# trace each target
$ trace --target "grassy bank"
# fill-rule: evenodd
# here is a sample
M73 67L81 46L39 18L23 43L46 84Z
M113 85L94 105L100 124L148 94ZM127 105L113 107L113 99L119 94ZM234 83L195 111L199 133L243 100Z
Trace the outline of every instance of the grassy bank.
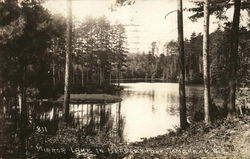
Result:
M103 94L71 94L70 97L70 102L73 103L109 103L120 102L122 99L119 97L111 95ZM59 102L63 102L64 96L62 95L57 101Z
M250 119L249 115L241 118L235 118L230 120L218 121L208 127L201 123L197 123L191 126L188 130L184 131L179 130L170 132L168 134L159 136L153 138L145 139L141 142L126 144L117 144L113 143L108 140L102 140L98 137L88 137L83 135L85 131L84 130L80 131L64 126L60 126L56 136L51 136L47 138L44 145L38 148L40 152L37 156L46 155L42 149L42 147L54 146L64 148L68 155L74 158L88 158L94 159L98 158L103 159L160 159L173 158L173 159L180 158L208 158L206 159L214 158L227 158L244 159L250 157L250 131L249 133L250 125L249 126ZM51 156L51 152L46 154ZM63 139L64 143L61 142Z
M132 144L133 146L143 148L155 148L159 150L164 152L168 152L168 157L173 158L178 158L182 157L187 158L199 158L203 157L208 158L250 158L250 126L249 124L250 120L250 116L240 118L236 118L222 121L218 120L210 126L206 126L202 123L197 123L193 125L186 131L182 131L178 130L175 132L171 132L165 135L158 136L154 138L146 139L144 141ZM164 154L163 156L159 158L164 158Z

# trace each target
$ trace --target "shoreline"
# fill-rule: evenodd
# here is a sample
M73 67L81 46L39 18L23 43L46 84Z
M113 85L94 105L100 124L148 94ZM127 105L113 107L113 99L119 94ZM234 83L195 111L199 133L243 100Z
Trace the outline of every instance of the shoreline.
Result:
M77 103L86 104L103 103L112 103L121 102L122 100L123 99L117 96L105 94L70 94L70 104L79 104ZM62 103L64 98L63 94L61 97L60 97L56 100L57 102Z
M144 140L140 142L131 143L131 145L135 147L146 148L153 148L164 151L170 149L174 150L176 152L182 152L180 153L174 154L170 157L177 158L181 157L190 158L226 158L230 157L235 158L239 157L246 158L250 158L250 132L247 131L250 129L249 121L250 123L250 115L245 116L240 118L227 119L223 120L219 120L207 127L203 122L197 123L190 127L185 131L178 130L170 132L164 135L160 135L156 137L152 137ZM197 152L205 152L203 153L195 153Z
M247 116L239 118L232 118L234 119L224 121L220 120L217 121L209 127L205 126L202 122L198 123L184 131L171 132L163 135L146 139L144 141L127 144L125 143L114 146L114 143L96 142L99 140L93 140L92 142L88 142L84 139L77 144L70 139L66 145L60 143L61 139L67 136L67 134L71 134L70 138L76 138L77 132L70 128L64 127L67 129L60 129L62 136L52 137L58 141L56 142L47 144L43 147L39 147L39 152L49 155L52 153L53 147L45 147L53 145L63 148L66 153L72 157L87 157L91 156L105 158L128 159L136 159L155 158L159 159L172 158L208 158L206 159L215 158L249 158L250 156L249 152L250 144L250 132L247 131L250 129L249 121L250 123L250 116ZM49 150L49 152L44 152L44 150ZM74 147L69 145L75 145Z

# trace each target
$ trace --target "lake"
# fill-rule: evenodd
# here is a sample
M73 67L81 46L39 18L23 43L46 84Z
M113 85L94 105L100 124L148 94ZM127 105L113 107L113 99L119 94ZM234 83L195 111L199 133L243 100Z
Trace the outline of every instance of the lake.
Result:
M120 95L122 99L122 101L118 103L108 104L70 104L70 112L73 119L73 125L79 129L86 129L87 135L91 135L95 134L101 136L105 133L105 137L117 142L134 142L142 140L142 138L148 138L167 133L171 129L173 130L179 126L179 102L178 83L123 83L121 84L124 88ZM51 105L46 108L38 108L36 116L37 119L49 121L62 116L62 109L63 108ZM198 86L187 86L187 105L197 105L202 102L202 87Z
M114 143L128 143L140 141L144 138L153 137L167 133L170 130L176 129L179 125L179 102L178 83L143 83L120 83L125 89L118 94L122 99L122 101L118 103L104 104L70 104L71 126L77 130L81 130L82 136L89 138L97 138L97 141L110 141ZM34 103L29 105L29 125L32 125L33 131L27 131L31 138L35 133L39 133L51 136L55 135L59 128L63 110L61 105L45 102L43 103ZM1 147L8 147L6 151L15 152L15 149L19 149L20 142L15 139L19 131L18 126L18 119L16 113L9 115L7 108L2 106L0 125L1 123L0 142L2 140ZM186 90L187 98L188 116L192 116L195 108L202 108L202 102L203 90L201 86L196 85L194 86L187 86Z
M167 133L169 129L176 129L179 125L179 88L177 83L125 83L121 85L125 88L121 95L122 99L123 99L121 103L122 109L121 113L124 117L125 124L124 129L124 134L126 141L130 142L139 141L143 138L153 137L159 135ZM187 89L187 96L193 97L196 93L197 103L200 99L201 101L202 91L201 87L193 86L189 86ZM191 98L187 98L190 105Z

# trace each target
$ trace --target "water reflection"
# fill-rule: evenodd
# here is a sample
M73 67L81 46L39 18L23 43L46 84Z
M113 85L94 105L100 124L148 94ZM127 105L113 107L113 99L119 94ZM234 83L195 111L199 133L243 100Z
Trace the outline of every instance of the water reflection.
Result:
M84 135L89 136L98 136L100 140L111 140L115 142L123 142L123 136L124 118L121 114L121 103L116 103L112 104L70 104L70 115L72 119L71 126L79 130L84 130ZM48 133L51 134L55 133L57 131L60 118L62 118L62 114L63 110L62 107L54 104L51 105L47 104L44 109L39 109L42 107L35 107L35 112L34 120L35 126L44 127L48 128Z
M75 128L80 129L84 129L85 134L89 136L99 136L100 140L104 138L118 142L130 142L139 141L143 138L151 137L167 133L168 129L172 129L179 126L179 101L178 84L174 83L124 83L120 85L125 87L124 91L121 93L122 101L123 102L111 104L70 104L70 111L73 121L72 123ZM36 117L42 121L47 120L53 120L62 116L62 108L58 106L47 105L43 106L36 110L39 115ZM200 87L190 86L187 89L187 105L190 106L190 112L194 112L195 106L202 102L200 97L202 90ZM41 111L40 108L44 108Z
M122 102L123 110L122 112L126 118L126 122L125 129L126 138L129 142L138 141L142 138L145 138L155 136L166 133L168 129L172 129L179 125L179 88L178 84L174 83L125 83L121 85L125 87L125 89L122 94L123 101ZM198 107L202 109L202 94L203 90L201 86L186 86L187 98L187 105L193 109L188 112L194 112ZM189 113L190 117L193 113Z
M142 138L146 138L166 133L168 129L171 129L179 125L178 104L178 84L156 83L127 83L121 85L125 87L124 93L123 91L122 96L123 100L122 103L122 107L123 111L122 112L126 118L126 123L124 133L125 131L126 138L128 142L138 141Z
M71 115L73 118L73 123L76 128L80 129L84 129L85 134L88 136L94 136L98 135L99 139L102 140L107 140L107 139L111 140L116 143L123 142L123 132L124 118L121 114L121 103L116 103L114 104L76 104L70 105L70 111Z
M159 135L167 133L168 129L172 129L179 125L179 101L178 84L164 83L125 83L120 84L126 88L121 92L122 102L110 104L70 104L70 112L72 119L71 126L85 133L82 135L93 137L98 137L99 142L108 140L115 143L139 141L143 138L153 137ZM63 111L62 106L54 103L44 102L42 103L34 102L29 104L29 122L31 126L26 128L25 132L26 136L21 136L19 141L14 138L21 131L18 129L18 122L19 118L16 110L16 106L11 107L4 104L1 106L0 113L1 121L0 119L1 129L0 140L13 145L19 144L25 150L20 150L26 153L27 143L25 138L31 137L37 127L46 127L46 134L51 135L55 135L58 130L59 124L61 120ZM201 108L202 98L202 87L198 86L187 86L187 103L189 112L194 112L196 108ZM36 143L30 143L34 147ZM32 142L36 140L33 138Z

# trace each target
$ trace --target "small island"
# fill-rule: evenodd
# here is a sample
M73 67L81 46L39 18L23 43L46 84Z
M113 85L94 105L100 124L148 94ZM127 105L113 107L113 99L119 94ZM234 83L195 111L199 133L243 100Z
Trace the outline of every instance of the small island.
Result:
M70 97L70 103L82 103L86 104L95 103L111 103L120 102L122 99L120 97L112 95L104 94L71 94ZM64 97L62 94L62 96L58 98L57 102L63 102Z

